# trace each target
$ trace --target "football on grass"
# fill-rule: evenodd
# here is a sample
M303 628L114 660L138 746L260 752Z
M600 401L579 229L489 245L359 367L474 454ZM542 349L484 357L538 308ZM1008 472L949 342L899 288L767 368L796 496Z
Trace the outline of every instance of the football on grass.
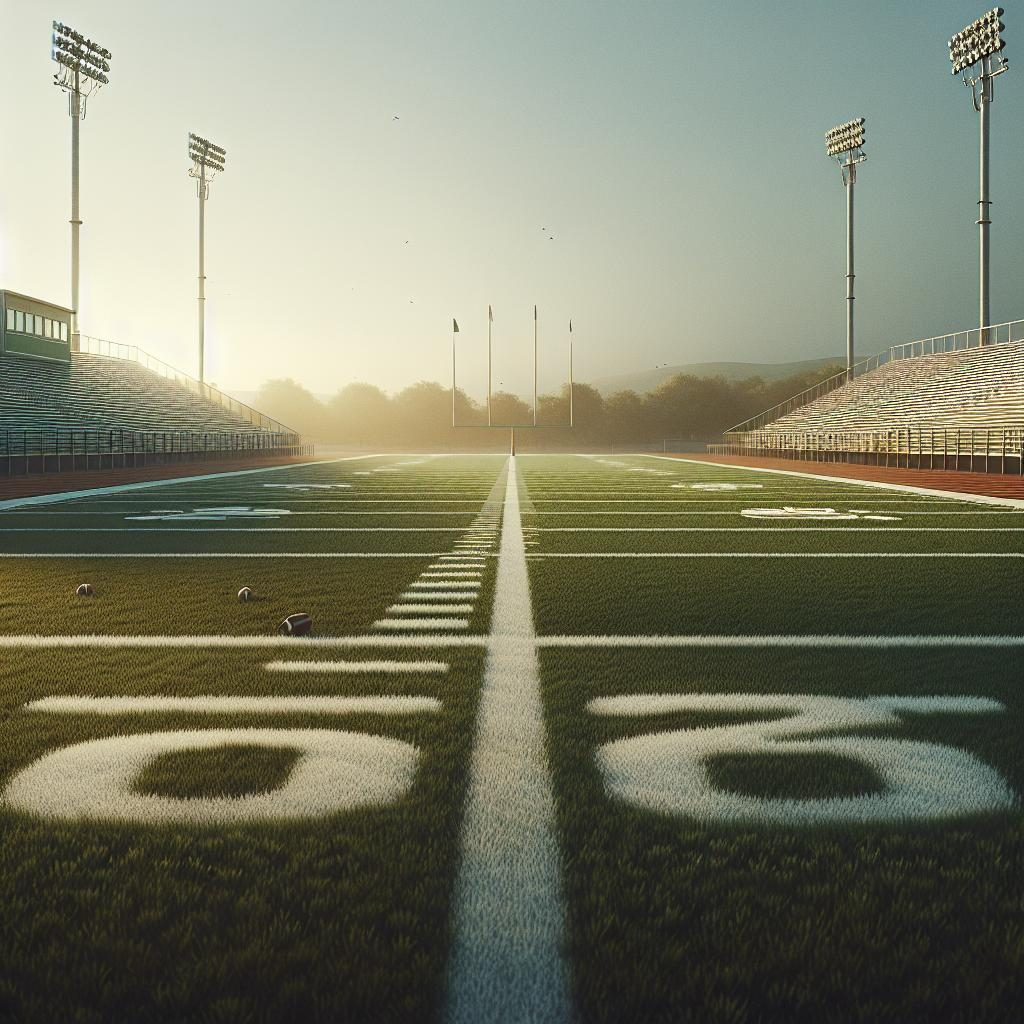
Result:
M312 617L305 613L297 613L287 617L279 626L279 632L286 635L297 636L306 635L311 631L312 625Z
M249 586L244 586L237 592L237 599L241 602L247 602L253 600L255 597L255 592Z
M76 589L75 593L77 597L90 596L95 596L95 591L93 586L88 583L81 583Z

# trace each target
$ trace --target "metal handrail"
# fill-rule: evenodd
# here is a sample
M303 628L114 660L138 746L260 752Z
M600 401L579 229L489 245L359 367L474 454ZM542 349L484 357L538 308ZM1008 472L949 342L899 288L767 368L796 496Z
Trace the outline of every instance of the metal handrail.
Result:
M184 387L191 392L223 408L256 426L268 431L289 434L296 433L291 428L249 406L211 385L200 381L134 345L128 345L81 334L79 351L89 354L135 362L149 370Z
M275 451L286 448L307 448L300 435L292 432L257 431L244 433L225 431L198 431L176 430L160 431L113 428L75 427L42 424L36 427L0 430L0 457L82 454L187 453L231 451Z
M984 344L998 344L1024 340L1024 319L992 326L957 332L893 346L887 350L858 362L852 368L844 369L781 403L727 430L727 434L751 431L774 421L861 376L891 361L980 347Z

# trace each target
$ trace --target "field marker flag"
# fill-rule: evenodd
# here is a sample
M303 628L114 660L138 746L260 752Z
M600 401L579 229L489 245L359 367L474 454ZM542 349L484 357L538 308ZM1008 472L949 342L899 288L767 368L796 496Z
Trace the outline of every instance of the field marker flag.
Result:
M460 332L457 320L453 317L452 323L453 325L452 330L453 334L452 343L452 426L455 427L456 423L456 342L455 335Z

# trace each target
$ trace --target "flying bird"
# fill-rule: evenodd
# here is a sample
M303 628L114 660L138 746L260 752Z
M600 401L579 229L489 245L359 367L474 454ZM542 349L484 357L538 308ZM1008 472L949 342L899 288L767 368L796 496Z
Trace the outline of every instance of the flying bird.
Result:
M398 115L394 115L392 119L396 121L401 119L400 118Z

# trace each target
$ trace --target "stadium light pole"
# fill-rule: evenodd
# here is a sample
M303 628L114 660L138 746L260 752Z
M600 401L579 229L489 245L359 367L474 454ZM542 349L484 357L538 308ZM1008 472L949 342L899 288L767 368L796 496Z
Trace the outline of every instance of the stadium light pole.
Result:
M107 50L68 26L54 20L51 44L51 57L58 65L58 71L54 75L54 83L68 94L70 115L72 119L71 218L71 346L74 351L80 350L79 301L80 229L79 178L80 123L86 114L87 101L90 95L109 81L111 53Z
M492 388L492 335L493 313L490 303L488 306L488 360L487 383L487 419L489 428L492 424L491 402Z
M1000 55L1006 43L1000 35L1005 28L1000 19L1005 11L997 6L951 37L948 44L953 76L962 75L964 84L971 90L974 108L979 113L980 133L978 223L979 229L979 332L981 345L987 344L990 319L990 232L991 218L989 184L990 108L994 98L994 78L1008 70L1008 61Z
M827 156L836 158L840 166L847 197L847 297L847 373L852 376L855 356L854 343L854 188L856 181L857 165L867 159L863 149L865 134L865 119L860 117L835 127L825 135Z
M452 324L452 427L456 427L456 336L459 332L459 327L456 319L453 317Z
M209 195L209 183L216 174L224 170L226 151L222 148L197 135L190 133L188 137L189 156L194 163L189 172L189 176L197 179L197 191L199 204L199 254L198 293L198 362L200 383L204 383L205 357L205 203Z
M538 347L538 324L537 307L535 303L533 312L534 314L534 378L533 401L533 425L537 427L538 391L538 363L537 359Z

